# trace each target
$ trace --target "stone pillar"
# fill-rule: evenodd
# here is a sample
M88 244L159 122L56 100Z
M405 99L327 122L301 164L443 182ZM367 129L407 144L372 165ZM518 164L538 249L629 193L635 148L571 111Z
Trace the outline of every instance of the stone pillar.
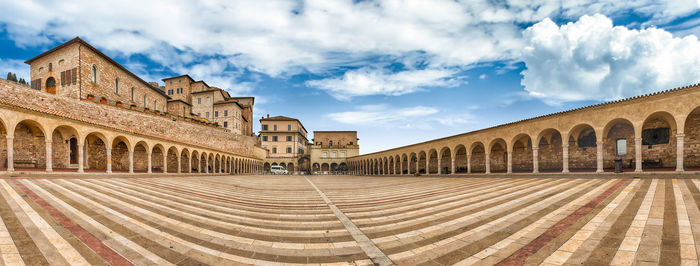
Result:
M204 173L209 173L208 170L208 158L205 158L204 165Z
M426 155L426 175L430 175L429 163L430 161L429 156Z
M602 141L598 141L597 144L597 168L596 172L598 173L602 173L604 172L603 167L603 143Z
M13 146L14 142L14 136L7 135L6 137L7 157L7 171L9 172L13 172L14 170L14 150Z
M400 169L399 175L403 175L403 165L401 161L399 163L399 171Z
M178 174L181 173L181 156L177 156L177 172Z
M152 173L152 158L150 150L148 153L147 151L147 173Z
M455 166L455 158L453 155L451 158L451 174L455 174L456 173Z
M563 168L562 173L569 173L569 165L568 161L569 157L569 146L568 142L563 144L562 145L562 164Z
M107 166L106 173L111 174L112 172L112 155L111 153L112 149L110 148L106 148Z
M489 153L485 153L485 164L486 172L484 173L489 174L491 173L490 168L490 155Z
M46 140L45 138L46 157L46 172L52 172L52 140L49 138L47 138Z
M635 138L635 172L642 172L642 161L643 163L642 156L642 138Z
M441 169L441 159L439 156L437 159L437 166L438 174L437 172L438 176L440 174L442 174Z
M419 161L417 158L415 164L416 168L415 166L416 170L416 173L419 173Z
M683 172L684 170L684 164L683 166L684 158L684 139L685 135L683 134L678 134L676 135L677 141L677 148L676 146L677 152L677 166L676 171L679 172Z
M133 158L134 152L133 150L129 150L129 173L132 174L134 173L134 160Z
M534 147L532 148L533 152L533 173L539 173L539 169L538 154L538 147Z
M508 151L507 154L507 174L511 174L512 172L512 151Z
M470 174L472 169L471 164L471 154L467 154L467 173Z
M168 151L164 151L166 152L163 152L163 172L164 174L168 172L167 168L168 164L167 158L168 156Z
M80 141L78 141L79 143L77 144L78 160L78 173L83 173L84 171L84 145L80 143Z

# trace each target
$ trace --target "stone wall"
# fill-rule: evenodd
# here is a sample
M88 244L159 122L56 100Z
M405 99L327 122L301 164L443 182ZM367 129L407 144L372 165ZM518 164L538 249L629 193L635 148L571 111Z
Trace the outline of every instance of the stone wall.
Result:
M74 120L115 130L197 146L248 157L252 157L256 141L254 137L230 134L223 129L206 126L184 121L174 121L170 118L88 101L80 101L75 99L53 95L34 90L27 86L19 85L15 83L0 79L0 105L5 105L1 108L14 108L39 112L50 116ZM43 139L41 144L43 148Z
M696 168L700 167L700 114L691 114L687 119L685 128L684 147L684 166L687 168Z

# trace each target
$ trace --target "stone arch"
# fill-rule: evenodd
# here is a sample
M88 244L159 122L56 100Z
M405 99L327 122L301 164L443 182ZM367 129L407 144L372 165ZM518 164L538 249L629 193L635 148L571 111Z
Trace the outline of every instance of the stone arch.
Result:
M597 150L598 132L589 124L583 123L572 127L564 137L567 139L568 149L568 164L570 171L596 171L597 167Z
M215 156L211 153L208 154L207 165L207 173L215 173L214 170L215 164L214 159L215 161Z
M441 148L438 154L439 162L439 168L438 170L440 174L450 174L455 170L453 169L452 168L452 153L449 147L445 146L445 147Z
M123 136L117 136L112 140L111 149L111 167L113 172L128 172L130 165L129 153L131 145L129 140Z
M471 144L469 150L468 158L469 162L469 166L468 171L470 173L486 173L486 146L482 142L478 141Z
M199 170L200 173L209 173L208 170L208 154L204 151L200 153L200 157Z
M645 119L641 127L642 148L642 169L648 169L657 168L665 170L675 170L677 158L677 138L675 137L678 133L677 127L677 123L673 115L664 111L658 111L648 115Z
M35 120L26 119L15 124L13 128L9 128L8 133L13 133L10 135L14 136L13 145L14 168L31 169L46 169L46 131L41 123ZM2 165L6 165L4 161ZM34 162L37 164L31 163L27 162Z
M287 164L288 172L293 173L295 172L295 166L293 162L290 162Z
M507 172L507 154L508 148L507 144L505 140L501 138L496 138L489 143L489 153L487 161L489 163L488 167L487 172L496 173L502 173Z
M151 172L158 173L164 173L165 167L168 167L165 165L166 159L166 152L165 148L163 144L158 143L158 144L153 145L151 152Z
M395 175L399 175L402 174L401 168L402 160L401 162L401 157L399 154L395 154L393 158L394 158L394 173Z
M684 128L683 129L684 136L682 136L683 140L684 148L683 152L684 156L683 163L683 167L687 170L693 170L697 171L700 170L700 149L696 148L700 146L700 106L698 106L689 112L683 124Z
M388 175L389 173L388 157L383 157L383 165L382 163L383 167L382 166L383 170L382 172L384 175Z
M147 163L149 151L150 151L150 146L144 141L138 141L134 144L133 148L133 158L134 172L148 172L148 163Z
M395 161L393 156L391 156L389 157L389 161L388 163L389 169L388 173L391 174L395 174Z
M324 172L328 172L330 169L330 167L328 163L322 163L321 166L321 171Z
M338 164L338 166L337 171L346 172L348 171L348 165L344 162L342 162Z
M330 165L330 171L334 172L338 170L338 164L334 162L333 161Z
M166 163L167 167L164 169L169 173L177 173L179 164L178 165L179 159L178 161L179 157L178 156L179 152L175 146L171 146L168 150L167 153Z
M533 149L532 151L533 144L530 135L522 133L515 136L512 140L510 146L509 144L510 161L512 172L532 172L534 163L533 156Z
M629 120L625 118L616 118L609 121L603 129L602 133L603 143L603 169L614 169L614 160L619 158L623 160L623 168L634 168L635 166L633 162L635 159L635 137L637 134L633 123ZM624 147L619 147L617 146L624 144Z
M428 164L427 170L426 170L428 174L438 174L439 172L438 159L439 155L437 150L434 148L430 148L427 154Z
M264 171L266 172L270 172L271 166L272 165L268 162L265 162L263 166Z
M452 150L453 153L450 157L455 159L454 172L457 173L467 173L468 168L467 163L467 150L465 146L466 145L458 144Z
M428 159L428 153L424 151L420 151L418 154L418 163L417 161L418 172L422 174L426 174L428 170L427 168L426 170L426 163Z
M213 173L220 173L221 166L220 159L220 155L218 154L217 153L214 157L214 166L212 170Z
M53 129L52 136L52 169L78 169L79 150L78 149L80 141L82 138L80 134L73 126L67 125L60 125ZM1 161L4 162L4 152L0 152L3 153L0 157ZM3 147L6 147L0 143L0 150L4 151ZM5 142L4 137L0 142Z
M320 164L318 163L313 163L312 168L313 168L312 171L315 172L319 172L321 168L320 169Z
M561 172L563 169L563 148L562 135L559 130L552 128L541 130L534 142L538 150L538 155L537 159L538 163L538 172Z
M409 159L410 154L408 155L405 153L404 152L401 156L401 174L409 174L410 172L410 163Z
M180 152L180 166L181 172L186 173L192 173L191 162L190 157L191 159L190 153L188 148L183 148Z
M190 168L192 173L201 173L201 155L197 150L193 150L190 155Z
M83 157L84 163L83 161L84 169L107 171L107 160L106 149L111 145L108 138L101 132L91 132L85 136L83 151L84 156Z

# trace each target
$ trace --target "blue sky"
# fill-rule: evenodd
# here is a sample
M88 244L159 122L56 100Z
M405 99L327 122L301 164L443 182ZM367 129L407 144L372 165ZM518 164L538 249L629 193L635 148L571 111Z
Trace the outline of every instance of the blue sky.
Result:
M660 1L533 1L529 0L471 1L295 1L289 0L241 1L10 1L0 0L0 73L11 71L28 80L29 68L23 61L76 36L80 36L146 80L162 82L162 78L186 73L211 85L227 89L233 95L256 96L255 120L267 114L298 117L308 130L358 130L362 154L460 133L587 105L700 82L700 0Z

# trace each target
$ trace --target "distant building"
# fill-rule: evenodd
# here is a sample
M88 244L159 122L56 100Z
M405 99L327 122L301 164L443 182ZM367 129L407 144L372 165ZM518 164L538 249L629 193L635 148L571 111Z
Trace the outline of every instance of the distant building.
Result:
M347 158L359 155L359 145L357 135L357 131L314 131L313 145L310 146L310 158L313 172L325 172L348 171Z
M264 166L265 170L269 170L270 166L275 165L279 165L284 166L289 172L302 171L308 171L308 144L307 131L299 119L282 116L276 116L272 117L268 116L260 119L261 129L260 133L258 137L263 148L268 149L268 154ZM300 164L304 164L299 168Z

